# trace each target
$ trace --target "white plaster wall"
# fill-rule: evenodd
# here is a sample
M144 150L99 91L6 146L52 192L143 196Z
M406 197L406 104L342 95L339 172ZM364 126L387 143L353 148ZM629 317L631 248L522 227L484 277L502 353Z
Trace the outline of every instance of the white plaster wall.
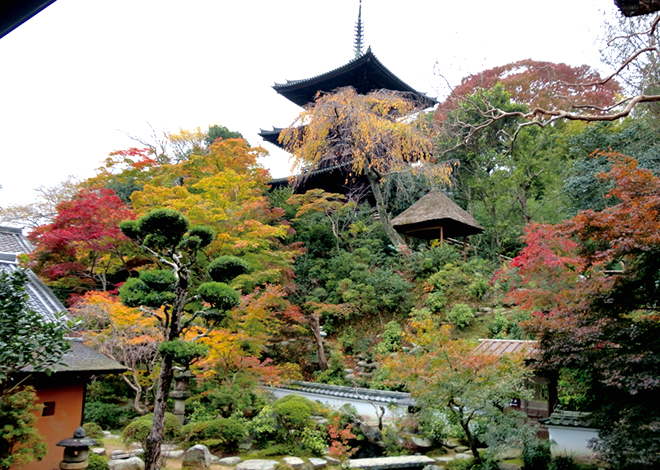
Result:
M278 399L287 395L294 394L299 395L314 401L318 401L330 407L338 408L345 404L353 405L357 409L358 415L368 422L373 422L377 421L377 416L373 405L366 401L348 398L331 396L281 388L269 387L269 389L274 395ZM385 410L384 420L390 419L399 414L407 412L408 409L388 406L387 404L374 402L378 407L383 406Z
M551 448L552 450L552 455L568 455L589 457L594 455L594 451L587 447L589 440L593 439L598 437L598 430L591 428L576 428L572 427L548 425L549 439L554 443Z

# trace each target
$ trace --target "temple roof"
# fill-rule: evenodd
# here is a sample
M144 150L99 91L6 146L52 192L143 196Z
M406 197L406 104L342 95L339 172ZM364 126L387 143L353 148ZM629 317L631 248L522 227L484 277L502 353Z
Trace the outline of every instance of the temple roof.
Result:
M117 362L83 345L81 340L72 338L70 342L71 348L63 357L61 363L54 367L54 372L80 372L102 374L124 372L126 368ZM28 296L27 307L36 312L47 322L61 321L56 314L67 311L65 307L45 284L30 270L26 270L28 278L27 289ZM0 226L0 272L10 273L19 269L17 255L30 253L34 248L23 234L21 229ZM26 367L21 371L27 373L32 371L31 367Z
M448 238L459 237L481 233L483 229L471 215L457 205L441 192L437 191L431 191L405 211L392 220L392 226L399 233L430 240L440 238L440 226L443 230L443 237Z
M384 89L412 93L423 105L423 109L437 104L437 101L415 90L396 76L380 62L369 48L366 53L342 66L323 74L307 79L288 81L283 84L276 84L272 87L280 94L299 106L303 106L314 101L317 92L331 92L336 89L349 86L353 87L359 94L366 94L374 90Z
M260 136L266 141L283 149L285 149L279 141L279 136L283 128L279 128L273 127L273 130L268 130L260 129L260 132L257 134Z
M342 386L292 380L287 383L281 385L277 388L287 389L316 394L360 400L367 400L380 403L404 406L414 406L416 403L409 393L383 390L358 388L350 386Z
M32 252L34 248L22 233L22 229L13 227L0 226L0 253L26 254Z
M530 340L489 339L479 339L479 344L475 350L476 352L491 354L497 356L508 354L524 352L529 357L536 355L538 348L538 341Z
M89 374L93 373L97 375L123 373L128 369L114 360L84 345L81 338L67 338L71 347L62 357L61 361L52 367L54 373L67 372L76 373L83 372ZM32 372L31 365L22 370L22 372Z

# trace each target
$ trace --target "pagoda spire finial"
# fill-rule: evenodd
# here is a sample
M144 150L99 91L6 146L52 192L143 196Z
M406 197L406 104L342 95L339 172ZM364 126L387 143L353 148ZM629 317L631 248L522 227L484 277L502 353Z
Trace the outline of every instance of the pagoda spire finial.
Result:
M363 54L362 45L363 47L363 30L361 16L361 6L362 0L360 0L359 4L359 8L358 19L355 28L355 36L354 45L355 59L360 58Z

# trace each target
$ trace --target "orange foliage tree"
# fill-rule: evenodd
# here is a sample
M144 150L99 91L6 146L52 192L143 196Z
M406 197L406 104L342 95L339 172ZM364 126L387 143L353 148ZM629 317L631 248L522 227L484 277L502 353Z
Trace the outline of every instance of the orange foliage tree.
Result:
M447 111L456 109L460 103L481 90L489 90L499 82L502 87L511 97L513 102L524 105L531 110L541 108L554 111L556 110L587 105L600 108L605 108L615 103L617 96L622 91L617 82L611 81L601 87L586 87L579 84L593 82L602 79L598 73L586 65L576 67L561 63L555 63L526 59L486 70L463 78L460 84L454 88L448 98L439 105L436 116L439 120L446 116Z
M71 311L76 316L84 321L85 328L84 335L92 347L127 367L128 371L121 375L123 379L135 393L134 408L139 414L144 414L149 410L150 394L154 387L158 364L158 345L163 341L164 333L154 317L144 315L139 309L125 306L118 297L110 293L92 291L81 297Z
M503 413L512 398L526 398L525 382L530 373L524 364L522 356L516 355L497 356L475 351L476 344L470 341L450 339L450 326L437 326L430 318L421 317L412 320L410 326L413 332L407 339L416 346L413 352L393 354L384 361L383 366L391 382L404 384L424 412L432 414L442 413L459 424L478 465L482 460L474 427L477 422L487 431L478 437L485 442L496 452L498 447L525 437L526 428L517 422L515 413Z

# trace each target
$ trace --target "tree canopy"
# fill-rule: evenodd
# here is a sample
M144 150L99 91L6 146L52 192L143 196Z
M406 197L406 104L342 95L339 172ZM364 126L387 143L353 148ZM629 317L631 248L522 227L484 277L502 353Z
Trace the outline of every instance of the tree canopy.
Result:
M421 106L411 97L401 93L384 90L362 95L350 87L337 90L333 93L319 95L314 103L297 118L293 125L283 131L280 138L283 144L293 155L295 169L304 177L306 173L324 166L347 164L352 174L366 176L373 194L381 221L392 244L396 246L401 244L401 239L391 226L390 219L380 187L381 182L387 175L397 172L414 170L409 165L429 160L433 154L433 144L427 129L429 122L423 119L413 119ZM433 171L439 181L446 183L450 167L433 166L427 168Z
M599 211L586 210L558 225L531 225L526 234L527 246L511 264L513 279L519 279L520 287L512 290L511 297L518 305L535 313L526 326L540 338L542 368L555 371L568 367L588 374L586 385L593 399L590 407L600 439L595 446L608 460L624 468L655 468L659 464L658 455L660 412L655 398L660 390L659 331L657 297L659 269L658 261L659 238L660 179L650 171L640 168L635 160L617 153L607 153L613 169L598 176L614 184L608 194L616 203Z

